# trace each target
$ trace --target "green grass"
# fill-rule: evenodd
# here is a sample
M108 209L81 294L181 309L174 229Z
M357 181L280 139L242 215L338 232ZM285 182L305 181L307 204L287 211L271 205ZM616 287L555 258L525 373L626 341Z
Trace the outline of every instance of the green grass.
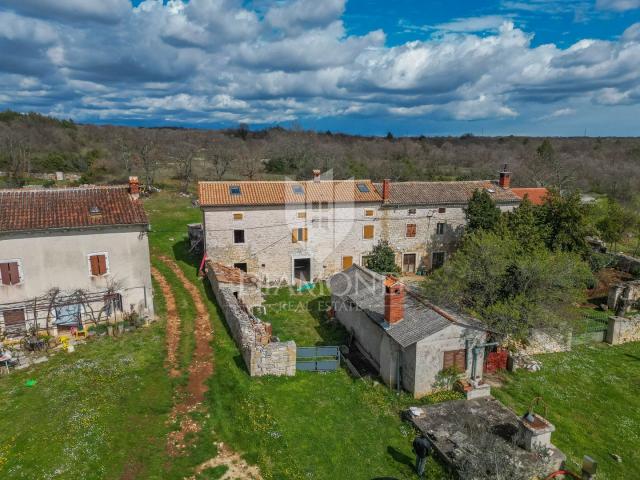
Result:
M579 470L583 455L590 455L599 462L599 479L638 479L637 466L640 462L640 363L640 343L632 343L613 347L602 344L597 344L575 348L572 352L538 356L544 366L540 372L518 372L506 375L507 383L503 388L493 390L494 395L517 412L524 412L534 396L542 396L548 405L548 418L557 427L551 441L568 455L569 466L575 471ZM616 454L622 457L622 463L617 463L609 454Z
M411 444L414 432L400 417L400 411L414 401L405 394L398 396L387 388L368 381L352 379L344 370L323 374L300 372L293 378L249 378L240 354L225 325L207 283L197 278L198 258L187 253L186 223L201 221L199 211L189 207L189 200L163 193L149 200L146 204L154 231L150 236L153 252L173 254L186 275L209 299L208 305L214 329L215 372L211 380L207 401L210 416L205 419L205 429L259 466L266 479L324 479L349 478L354 480L381 477L413 479ZM272 308L267 317L282 338L295 338L299 341L337 343L345 333L337 329L331 332L315 309L303 306L300 311L286 309L276 313ZM282 289L271 292L266 301L271 305L294 300L317 300L327 296L318 289L299 296ZM428 469L431 478L445 478L442 467L431 460Z
M163 325L156 324L140 331L117 338L101 338L81 346L72 354L58 353L47 362L25 371L17 371L0 380L0 477L15 479L62 478L66 479L119 478L126 464L148 478L161 478L163 469L165 421L172 404L172 386L164 370ZM34 379L38 382L32 387L25 386L26 379Z
M272 323L273 333L283 341L294 340L301 346L322 345L340 345L345 343L347 336L347 332L328 319L327 310L330 306L330 293L325 283L319 283L311 290L301 293L291 288L287 287L272 289L264 289L266 314L261 316L262 320Z

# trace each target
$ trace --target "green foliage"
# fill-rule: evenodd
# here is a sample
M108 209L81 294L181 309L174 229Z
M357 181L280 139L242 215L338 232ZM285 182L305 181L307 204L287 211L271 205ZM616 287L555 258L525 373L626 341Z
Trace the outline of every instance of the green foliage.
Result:
M479 230L485 230L489 231L495 229L500 219L501 213L499 209L487 191L483 190L476 190L465 209L465 215L467 222L467 231L470 233Z
M587 207L582 202L578 192L563 194L551 189L539 211L541 224L545 225L545 236L544 240L547 248L558 251L575 252L587 257L589 248L584 238L592 232L588 222Z
M437 302L452 305L472 313L485 321L488 326L494 330L520 338L526 338L530 328L546 327L559 328L577 316L573 306L584 299L584 290L592 277L589 267L577 254L569 252L553 252L540 245L532 248L524 255L520 242L511 235L483 231L479 231L466 237L461 248L443 268L436 272L425 281L425 294Z
M374 246L367 259L367 268L382 274L399 272L399 268L395 262L395 253L387 241L382 240Z
M510 212L505 213L502 217L499 230L504 235L510 235L520 243L523 253L529 252L541 245L543 240L546 236L547 226L540 221L539 206L532 204L526 197L517 208Z
M638 213L627 209L623 207L615 200L607 197L606 201L598 203L595 208L595 226L600 237L606 242L615 245L622 240L624 234L633 230L636 225L640 220Z
M462 373L456 366L452 366L438 372L435 379L434 386L436 389L451 390L458 379L461 378Z

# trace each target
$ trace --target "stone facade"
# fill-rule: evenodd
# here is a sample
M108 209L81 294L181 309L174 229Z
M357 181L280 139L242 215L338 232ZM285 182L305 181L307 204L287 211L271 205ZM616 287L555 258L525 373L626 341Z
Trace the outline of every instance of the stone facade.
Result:
M207 262L207 274L218 303L223 312L227 324L241 352L250 376L274 375L279 376L294 376L296 371L296 345L294 341L284 342L272 342L271 325L262 321L250 313L251 307L261 306L262 300L259 285L253 282L235 283L226 281L225 272L221 272L213 262Z
M629 342L640 341L640 316L637 316L629 318L613 316L609 318L606 342L610 344L615 345Z
M623 316L631 310L636 305L640 304L640 280L636 280L612 285L609 290L607 305L610 310L614 311L616 315Z

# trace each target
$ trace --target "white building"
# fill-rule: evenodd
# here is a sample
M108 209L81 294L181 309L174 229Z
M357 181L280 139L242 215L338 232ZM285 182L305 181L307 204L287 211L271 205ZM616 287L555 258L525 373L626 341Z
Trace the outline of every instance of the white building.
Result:
M501 172L500 181L442 182L385 182L375 185L369 180L323 180L316 169L312 181L275 181L199 182L199 199L202 210L206 256L214 261L253 273L267 283L305 281L323 279L354 264L365 265L367 256L379 240L387 240L397 253L396 261L405 273L437 268L456 247L465 223L464 209L475 190L485 189L503 210L513 209L522 200L510 191L510 172Z
M137 178L132 177L129 186L89 187L63 189L13 190L0 190L0 327L7 332L21 332L37 323L40 329L47 326L56 333L58 329L81 326L90 318L134 311L141 315L153 316L153 308L148 239L148 219L138 198L139 188Z

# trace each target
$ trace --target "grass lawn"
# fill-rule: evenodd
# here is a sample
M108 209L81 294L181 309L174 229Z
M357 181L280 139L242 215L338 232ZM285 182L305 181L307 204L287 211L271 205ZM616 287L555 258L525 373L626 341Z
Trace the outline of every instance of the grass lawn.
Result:
M542 361L543 367L540 372L518 372L506 375L507 382L503 388L493 390L493 395L519 412L524 412L534 396L542 396L548 407L548 418L557 427L551 441L567 454L571 469L578 471L584 454L589 455L599 462L598 479L637 479L640 456L640 343L631 343L626 345L611 347L601 343L574 348L573 352L543 355L536 357ZM622 457L622 463L617 463L609 454L616 454Z
M206 418L204 431L244 455L249 462L258 464L265 479L327 479L346 478L367 480L378 477L413 479L411 444L415 432L398 417L401 409L414 401L406 395L398 396L385 387L361 380L354 380L343 370L325 374L301 372L294 378L249 378L238 350L225 325L207 283L197 279L198 258L188 255L185 224L200 221L200 211L191 207L188 199L164 193L145 202L154 230L150 236L153 252L173 255L184 272L210 300L208 304L214 328L215 371L211 380L207 401L210 416ZM344 331L329 328L315 307L327 298L320 285L314 290L300 294L293 294L287 289L268 291L267 302L270 306L266 319L273 322L275 332L283 339L293 338L303 344L325 343L334 344L343 338ZM429 465L430 478L446 478L439 464L431 461ZM296 308L279 308L281 304L296 305Z

